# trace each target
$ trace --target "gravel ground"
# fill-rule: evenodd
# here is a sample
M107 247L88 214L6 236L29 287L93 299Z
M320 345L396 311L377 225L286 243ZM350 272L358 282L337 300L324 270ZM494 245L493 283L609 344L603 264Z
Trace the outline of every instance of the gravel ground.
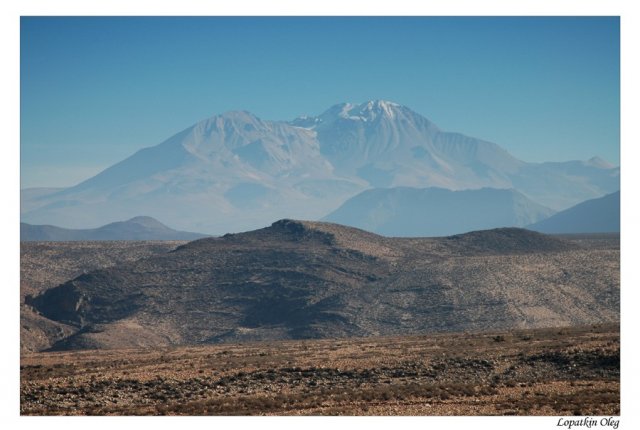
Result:
M618 415L620 410L619 383L619 329L614 324L583 327L525 330L505 332L353 339L266 342L152 350L119 350L24 354L21 360L21 414L26 415Z

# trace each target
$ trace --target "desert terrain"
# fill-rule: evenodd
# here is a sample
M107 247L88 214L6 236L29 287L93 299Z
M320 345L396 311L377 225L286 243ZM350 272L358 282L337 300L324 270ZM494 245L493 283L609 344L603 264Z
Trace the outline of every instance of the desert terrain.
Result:
M49 348L55 342L69 336L76 331L74 327L45 318L25 303L25 296L39 294L62 283L95 269L110 267L128 261L132 261L153 255L163 254L186 242L182 241L95 241L91 242L21 242L20 265L20 352L38 351Z
M549 236L520 229L498 229L440 238L388 238L333 224L284 220L258 231L188 242L34 242L21 244L21 415L618 415L620 411L619 263L619 236L608 234Z
M54 257L44 257L41 250L23 244L23 283L40 291L24 295L24 306L65 331L39 350L115 349L272 340L412 335L438 332L495 331L508 329L573 326L619 322L619 240L617 236L567 238L551 236L515 228L493 229L437 238L391 238L336 224L282 219L263 229L194 241L181 245L128 248L103 249L103 254L115 253L102 267L91 267L71 277L67 270L46 288L44 281L54 277L44 268L68 265L77 253L67 250Z
M620 415L620 347L618 325L595 325L583 327L518 330L505 332L441 334L418 336L287 341L150 349L33 353L23 355L21 362L21 414L26 415L590 415Z

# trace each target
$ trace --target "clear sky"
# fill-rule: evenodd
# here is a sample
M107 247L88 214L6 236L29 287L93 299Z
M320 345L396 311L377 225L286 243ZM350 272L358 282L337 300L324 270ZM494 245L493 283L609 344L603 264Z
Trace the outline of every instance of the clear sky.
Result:
M155 145L199 120L229 110L245 109L265 119L287 120L303 114L314 115L339 102L383 99L398 102L426 116L443 129L493 141L524 161L584 160L597 155L616 165L620 163L620 67L619 18L613 17L404 17L392 18L296 17L292 18L158 17L22 17L21 28L21 187L73 185L142 148Z

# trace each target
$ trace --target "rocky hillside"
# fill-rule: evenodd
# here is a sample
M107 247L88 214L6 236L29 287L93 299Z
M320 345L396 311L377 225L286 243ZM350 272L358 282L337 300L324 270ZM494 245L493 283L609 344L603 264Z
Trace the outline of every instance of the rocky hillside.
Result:
M102 241L84 242L80 241L60 242L20 242L20 342L21 352L37 351L51 347L53 343L74 333L78 328L51 320L41 315L30 306L25 304L25 297L37 295L66 281L93 270L112 266L150 256L163 254L186 242L176 241Z
M89 272L25 301L47 318L75 328L75 333L57 342L53 349L106 348L207 343L251 340L337 337L556 326L619 321L619 250L614 247L594 247L521 229L510 228L482 231L442 238L387 238L353 228L328 223L281 220L266 228L250 232L203 239L180 246L174 251Z

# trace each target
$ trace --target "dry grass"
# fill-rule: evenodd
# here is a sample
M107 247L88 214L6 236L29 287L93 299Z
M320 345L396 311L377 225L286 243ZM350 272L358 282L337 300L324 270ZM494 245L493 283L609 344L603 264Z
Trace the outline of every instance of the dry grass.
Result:
M157 350L118 350L25 354L21 361L21 413L27 415L466 415L619 415L619 333L617 325L571 328L401 337L292 341L172 348Z

